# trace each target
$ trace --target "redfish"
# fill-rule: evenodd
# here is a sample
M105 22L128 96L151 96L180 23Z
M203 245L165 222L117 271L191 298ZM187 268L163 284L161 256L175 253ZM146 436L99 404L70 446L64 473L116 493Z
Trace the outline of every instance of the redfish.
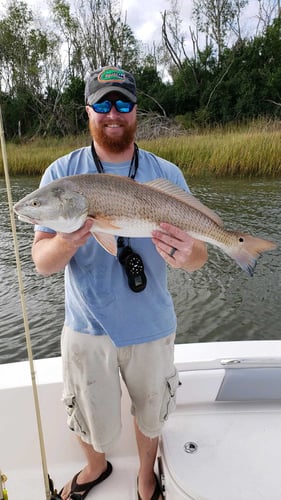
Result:
M252 276L259 255L263 252L275 249L277 245L270 241L239 232L226 230L219 216L193 196L174 184L162 178L144 183L138 183L126 177L108 174L83 174L60 178L36 190L15 204L14 209L20 220L45 226L57 232L72 232L80 228L89 217L93 220L92 234L103 248L113 255L117 254L116 236L133 237L151 237L153 230L160 229L159 224L165 222L172 224L187 232L192 237L218 247L234 260L244 270Z

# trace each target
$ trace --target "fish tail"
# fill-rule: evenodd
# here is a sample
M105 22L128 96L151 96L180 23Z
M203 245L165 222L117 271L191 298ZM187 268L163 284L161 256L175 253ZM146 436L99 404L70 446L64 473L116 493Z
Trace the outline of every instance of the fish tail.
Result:
M237 233L237 244L227 249L226 252L230 257L234 259L239 266L251 276L253 276L258 257L264 252L275 249L277 245L271 241L251 236L247 234Z

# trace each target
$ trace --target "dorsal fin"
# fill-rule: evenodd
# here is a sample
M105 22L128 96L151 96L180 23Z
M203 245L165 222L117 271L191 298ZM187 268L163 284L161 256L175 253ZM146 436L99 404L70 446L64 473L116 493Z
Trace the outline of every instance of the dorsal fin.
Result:
M217 214L206 206L190 193L187 192L181 188L177 185L167 180L168 179L159 178L145 183L144 184L148 186L164 192L186 203L193 208L199 211L211 219L219 225L223 227L223 222Z

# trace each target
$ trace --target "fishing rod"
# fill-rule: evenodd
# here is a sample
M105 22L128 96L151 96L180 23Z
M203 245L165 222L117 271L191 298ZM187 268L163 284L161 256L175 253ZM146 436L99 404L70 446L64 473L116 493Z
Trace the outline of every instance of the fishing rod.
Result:
M5 484L7 480L7 476L3 473L2 473L0 469L0 500L8 500L8 493Z
M15 219L13 209L12 193L11 188L6 149L4 130L1 106L0 104L0 129L1 147L7 194L10 218L12 231L15 255L20 296L27 350L31 377L34 403L37 422L37 426L41 455L42 468L44 480L45 492L45 496L46 500L55 500L61 498L54 489L53 482L48 473L46 455L40 410L38 394L33 357L30 334L24 290L19 252ZM7 500L7 493L5 498L3 493L4 500Z

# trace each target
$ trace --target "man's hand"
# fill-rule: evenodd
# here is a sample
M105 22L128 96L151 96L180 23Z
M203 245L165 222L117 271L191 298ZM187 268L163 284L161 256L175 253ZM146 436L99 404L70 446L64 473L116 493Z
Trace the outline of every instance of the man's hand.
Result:
M59 232L57 234L66 241L71 244L76 248L78 248L86 243L91 233L90 231L93 225L94 221L91 219L87 219L83 226L77 230L71 233L67 233Z
M161 230L153 231L152 240L154 243L158 252L168 264L175 268L181 268L189 271L193 271L202 267L206 262L208 257L206 245L203 241L196 240L191 237L184 231L168 223L160 223Z

